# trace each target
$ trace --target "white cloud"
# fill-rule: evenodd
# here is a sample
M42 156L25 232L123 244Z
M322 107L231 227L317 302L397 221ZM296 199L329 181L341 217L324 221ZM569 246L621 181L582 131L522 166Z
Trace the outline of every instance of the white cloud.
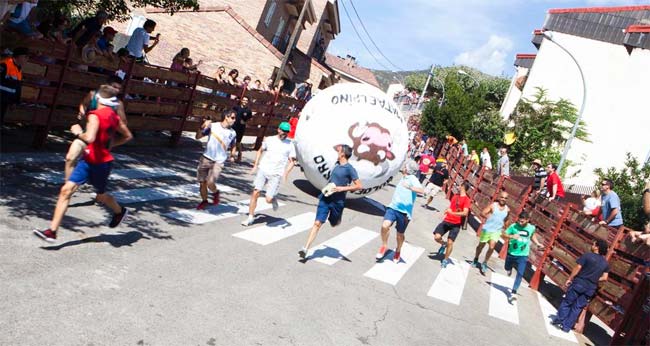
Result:
M507 37L495 35L491 35L486 43L475 49L463 52L454 58L454 63L460 65L464 65L476 68L484 72L496 75L501 74L504 70L506 64L506 60L513 48L513 42Z

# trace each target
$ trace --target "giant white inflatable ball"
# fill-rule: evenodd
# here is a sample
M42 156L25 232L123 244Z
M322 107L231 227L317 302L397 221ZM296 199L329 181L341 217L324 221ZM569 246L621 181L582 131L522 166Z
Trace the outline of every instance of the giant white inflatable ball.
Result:
M392 99L382 91L369 85L354 83L344 83L335 85L321 91L308 102L303 109L297 127L295 137L297 156L306 177L316 188L321 189L326 185L337 160L336 147L341 144L347 144L354 150L349 161L356 170L363 185L363 190L348 194L348 198L359 198L379 190L390 182L399 170L406 157L408 146L407 122Z

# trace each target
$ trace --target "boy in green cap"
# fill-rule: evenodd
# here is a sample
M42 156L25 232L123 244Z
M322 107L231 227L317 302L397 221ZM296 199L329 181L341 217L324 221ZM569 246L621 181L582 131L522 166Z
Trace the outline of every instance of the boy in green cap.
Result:
M278 127L277 136L269 137L265 139L257 153L253 167L250 172L251 175L257 172L254 182L254 189L252 193L249 208L249 215L241 224L248 227L254 223L254 214L257 204L257 200L260 195L261 190L266 186L266 193L265 195L267 203L271 203L274 211L278 209L278 203L275 197L279 189L281 176L285 182L289 174L295 164L296 158L295 148L292 142L287 136L291 129L289 122L282 122ZM260 163L263 153L265 153L263 158Z
M535 232L535 226L529 223L529 213L522 210L516 223L514 223L503 232L503 237L509 239L508 252L505 262L505 266L508 276L511 276L513 268L517 270L517 273L511 293L507 300L512 304L517 299L516 295L524 274L530 250L530 245L531 239L540 250L543 246L539 241Z

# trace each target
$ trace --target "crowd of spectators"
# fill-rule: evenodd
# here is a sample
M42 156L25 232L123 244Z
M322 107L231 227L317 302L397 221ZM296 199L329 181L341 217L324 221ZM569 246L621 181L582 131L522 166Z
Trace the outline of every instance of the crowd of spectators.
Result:
M84 63L90 65L99 57L103 57L116 61L116 59L134 59L139 63L147 63L146 55L160 43L160 33L152 35L156 28L156 22L149 19L145 21L142 27L135 29L125 47L115 47L113 41L117 32L113 27L105 25L110 16L106 11L98 11L95 15L81 20L76 25L71 26L72 19L61 14L45 16L39 12L38 0L30 0L11 6L6 6L0 9L5 11L1 16L0 29L25 36L29 39L38 39L42 38L62 44L72 44L78 51ZM221 83L249 89L273 92L279 92L284 96L306 101L312 97L312 84L310 80L297 84L293 90L289 90L282 79L275 86L273 78L269 78L266 83L247 75L241 78L237 68L231 68L227 74L225 66L220 66L213 77ZM171 58L170 70L188 73L198 73L203 61L194 62L190 55L190 49L185 47ZM84 71L89 70L86 65L75 66Z

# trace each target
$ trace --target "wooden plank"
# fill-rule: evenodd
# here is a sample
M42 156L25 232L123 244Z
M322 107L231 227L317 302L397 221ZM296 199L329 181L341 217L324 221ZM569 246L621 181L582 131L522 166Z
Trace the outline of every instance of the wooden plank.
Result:
M99 74L88 72L84 72L69 68L66 72L63 79L64 83L71 85L76 86L82 87L90 89L95 89L101 84L106 82L107 76Z
M22 67L22 71L23 75L28 75L37 76L41 77L45 75L47 68L47 67L37 63L31 62L33 61L29 61Z
M178 115L182 114L183 109L183 105L179 104L167 103L158 103L147 101L134 100L130 100L125 102L126 113L139 113L153 115Z
M181 72L171 70L167 68L151 65L139 64L135 64L132 72L133 76L138 78L142 78L146 77L154 81L158 80L165 81L174 81L179 83L188 84L192 82L193 77L189 74Z
M618 312L610 305L605 302L606 301L597 295L590 303L588 308L590 312L591 312L607 325L614 330L618 329L618 325L622 319L622 315Z
M181 123L181 119L167 119L151 116L128 116L128 125L130 129L135 130L177 130ZM196 124L187 127L192 127L196 130Z
M577 258L579 258L576 255L564 249L561 245L557 245L552 248L551 252L551 256L559 260L562 265L567 271L571 271L575 267Z
M5 118L5 122L10 123L21 123L37 125L44 126L47 122L47 117L50 109L44 108L28 107L19 105L13 110L9 110Z
M189 100L191 93L191 89L151 83L135 80L131 80L129 86L129 93L152 97L159 97L167 99L174 99L174 101L185 101Z
M563 227L562 228L558 236L559 240L560 239L568 245L569 245L581 254L583 254L590 251L591 245L592 242L583 237L567 228Z

